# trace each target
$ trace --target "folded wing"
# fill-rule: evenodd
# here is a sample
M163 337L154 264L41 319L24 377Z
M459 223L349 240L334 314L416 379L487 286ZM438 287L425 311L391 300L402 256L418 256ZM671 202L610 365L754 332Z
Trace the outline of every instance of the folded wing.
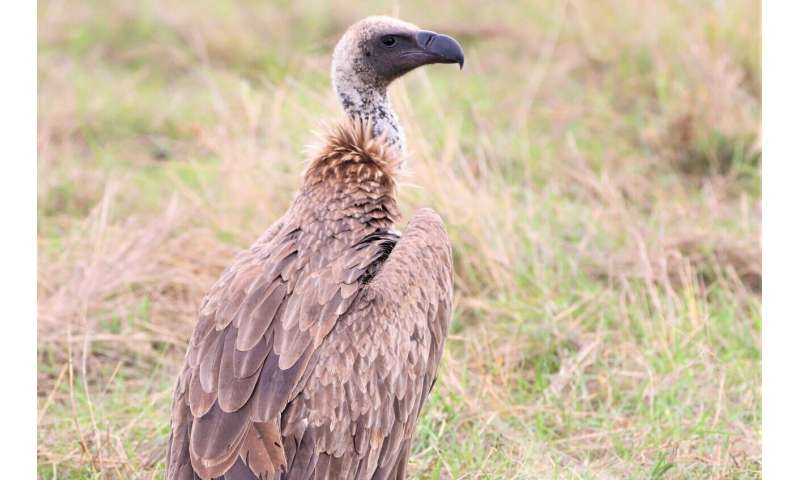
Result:
M315 247L315 239L306 226L278 223L249 249L242 253L214 286L203 302L198 323L187 352L184 369L179 377L173 401L172 428L168 453L167 478L212 478L240 473L243 466L260 478L276 478L276 473L288 470L295 455L288 457L281 432L280 418L290 400L298 395L318 360L319 347L339 319L350 309L360 289L360 280L366 276L375 260L385 254L379 242L356 246L326 257L326 252Z

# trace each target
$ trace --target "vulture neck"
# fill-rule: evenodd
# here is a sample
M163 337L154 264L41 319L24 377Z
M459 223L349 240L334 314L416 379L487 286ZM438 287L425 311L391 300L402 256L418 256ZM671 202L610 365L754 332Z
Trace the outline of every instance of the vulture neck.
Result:
M356 119L337 126L330 131L320 151L312 159L304 176L304 182L299 199L304 206L310 209L317 220L348 226L354 233L363 229L390 228L400 215L396 199L396 179L400 171L401 158L395 148L387 143L383 136L376 136L369 123ZM359 225L358 229L351 226Z
M368 123L372 125L372 133L375 138L385 133L386 137L385 142L401 156L405 150L405 138L397 116L392 108L387 90L388 84L377 80L366 82L353 72L345 71L337 71L334 77L334 89L346 114L355 122Z

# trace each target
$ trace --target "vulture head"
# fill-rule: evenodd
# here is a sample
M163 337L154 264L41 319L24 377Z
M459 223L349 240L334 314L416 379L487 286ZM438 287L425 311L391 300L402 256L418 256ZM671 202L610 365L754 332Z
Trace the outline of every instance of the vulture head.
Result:
M386 134L388 143L404 150L404 137L388 99L387 88L392 81L420 66L438 63L456 63L463 67L464 53L460 44L450 36L421 29L414 25L388 16L371 16L353 24L344 34L336 46L331 67L333 87L346 113L352 118L372 122L374 135Z

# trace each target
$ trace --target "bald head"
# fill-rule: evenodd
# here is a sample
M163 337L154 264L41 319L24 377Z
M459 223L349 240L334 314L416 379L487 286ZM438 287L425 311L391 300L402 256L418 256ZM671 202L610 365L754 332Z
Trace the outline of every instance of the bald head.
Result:
M337 45L333 59L334 82L338 72L350 72L359 76L361 81L366 84L373 84L377 87L388 85L391 81L420 66L436 63L457 63L463 66L464 56L462 48L453 38L420 29L414 25L391 17L381 16L374 16L365 18L351 26L345 33Z
M345 110L350 116L372 121L375 126L376 133L386 132L390 143L399 143L402 150L402 132L388 102L386 89L392 81L420 66L438 63L457 63L463 67L464 53L458 42L449 36L423 30L412 24L391 17L375 16L366 18L350 26L335 47L332 64L332 79L334 88Z

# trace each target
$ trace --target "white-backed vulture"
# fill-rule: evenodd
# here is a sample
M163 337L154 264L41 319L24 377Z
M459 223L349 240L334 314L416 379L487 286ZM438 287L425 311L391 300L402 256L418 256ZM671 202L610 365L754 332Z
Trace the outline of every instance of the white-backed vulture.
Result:
M311 159L300 189L288 211L247 250L240 253L205 297L174 393L166 475L168 479L404 479L412 438L421 408L434 382L450 319L453 288L451 249L441 218L429 208L416 211L402 237L392 229L398 217L395 180L404 158L404 137L386 93L390 82L419 66L435 63L463 63L463 48L453 39L389 17L369 17L351 26L336 46L331 69L334 88L348 118L329 134L321 151Z

